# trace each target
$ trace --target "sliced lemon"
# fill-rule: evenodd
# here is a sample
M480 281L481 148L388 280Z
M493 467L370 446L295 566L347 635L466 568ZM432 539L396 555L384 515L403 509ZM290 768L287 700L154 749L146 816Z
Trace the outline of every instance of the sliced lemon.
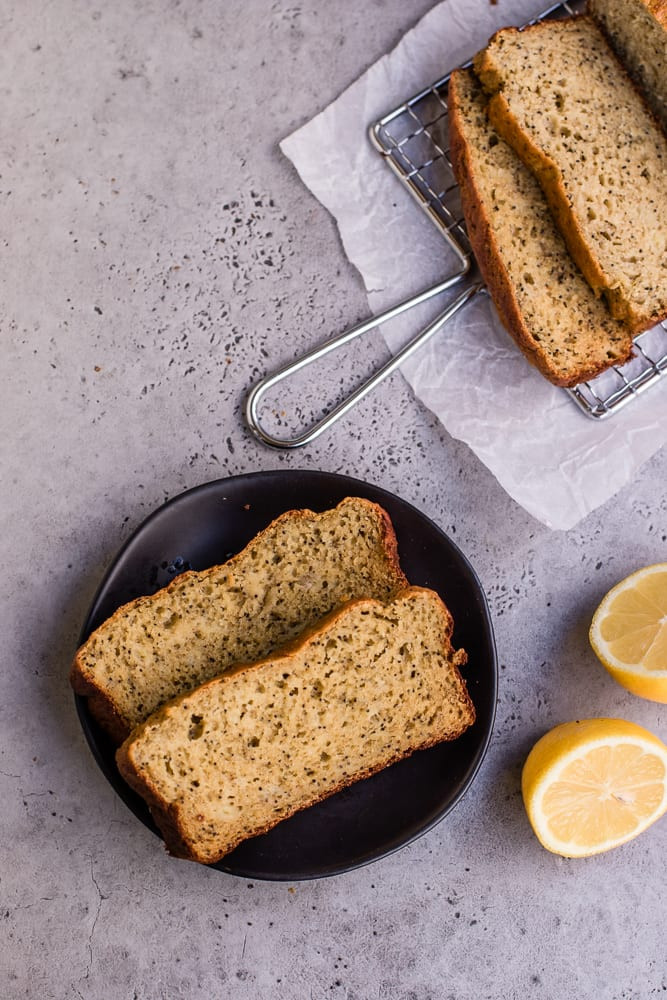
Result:
M647 699L667 703L667 562L644 568L627 577L608 592L594 614L590 629L590 642L596 655L612 676L630 692Z
M657 737L643 727L624 720L600 718L565 723L554 728L537 742L526 759L522 774L522 793L529 820L537 837L547 850L566 857L584 857L604 852L636 837L667 811L667 746Z

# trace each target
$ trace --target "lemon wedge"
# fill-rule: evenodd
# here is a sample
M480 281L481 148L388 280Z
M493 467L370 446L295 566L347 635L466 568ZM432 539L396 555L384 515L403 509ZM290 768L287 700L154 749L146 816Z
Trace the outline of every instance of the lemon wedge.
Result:
M522 774L522 795L530 823L541 844L549 851L570 858L585 857L609 850L637 836L667 811L667 747L659 738L639 725L621 719L597 718L565 723L554 728L537 742L527 757Z
M608 592L594 614L589 633L591 645L598 658L613 677L630 692L646 699L667 703L667 562L644 568L627 577Z

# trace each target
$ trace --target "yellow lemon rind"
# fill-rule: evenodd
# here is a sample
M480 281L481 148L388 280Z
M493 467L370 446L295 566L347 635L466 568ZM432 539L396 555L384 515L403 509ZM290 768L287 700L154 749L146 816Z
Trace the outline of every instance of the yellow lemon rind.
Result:
M602 664L615 681L632 694L641 698L663 704L667 704L667 671L652 671L650 677L644 672L634 670L627 665L616 666L602 660Z

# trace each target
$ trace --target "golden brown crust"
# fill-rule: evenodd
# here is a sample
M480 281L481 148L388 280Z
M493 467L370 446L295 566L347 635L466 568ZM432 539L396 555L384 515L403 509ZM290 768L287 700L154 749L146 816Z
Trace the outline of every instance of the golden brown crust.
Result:
M130 728L125 720L119 713L113 701L104 690L99 689L97 685L89 681L81 671L75 668L77 663L74 663L70 672L70 682L73 689L76 694L87 699L88 708L93 718L111 738L115 744L119 744L130 735Z
M382 539L384 548L389 562L393 572L402 582L402 586L408 586L409 584L400 564L398 545L398 540L390 517L386 510L379 504L366 500L365 502L372 505L381 520L382 528Z
M112 691L101 686L87 668L84 656L88 646L100 631L111 625L133 608L150 607L163 601L166 595L180 590L195 576L202 584L211 576L219 572L221 566L217 565L201 571L189 570L178 575L164 588L151 595L142 596L120 607L88 637L85 643L77 650L70 672L70 683L75 693L87 698L90 711L94 718L117 744L128 736L131 729L130 722L124 717L121 707L114 699ZM397 538L389 514L378 504L365 498L349 497L339 502L338 507L351 503L362 503L373 509L380 522L382 543L391 573L396 577L396 587L407 586L408 582L400 566ZM287 521L310 519L319 515L307 508L289 510L280 515L255 536L243 549L223 565L232 572L249 548L263 544L262 540L282 522Z
M667 0L642 0L644 6L655 18L661 25L667 28Z
M460 683L459 700L466 716L459 729L420 741L397 752L389 758L359 770L345 780L312 796L251 829L239 832L238 836L217 844L215 850L209 850L196 843L196 832L190 831L178 802L167 802L147 773L136 766L132 756L132 746L148 728L158 725L188 701L189 694L182 695L165 704L135 730L116 751L116 762L121 776L146 802L155 821L162 833L167 849L173 856L206 864L215 863L244 841L267 832L283 820L330 797L343 789L380 771L417 751L456 738L475 721L475 709L459 669L468 661L464 650L454 651L451 645L453 622L450 612L438 596L427 588L410 587L395 596L398 601L407 592L427 592L439 602L444 613L443 647L448 656L451 671ZM362 598L332 612L279 652L281 662L293 655L306 644L324 633L353 606L365 605L370 608L382 606L380 601ZM198 690L228 684L236 674L256 672L277 659L275 654L253 663L236 665L233 670L202 685Z
M448 103L451 159L459 189L469 239L482 275L503 324L527 358L547 380L558 386L571 387L596 376L610 366L604 363L581 365L574 375L566 376L552 364L526 324L523 313L516 297L514 286L503 261L484 200L477 185L465 134L460 101L459 87L465 70L453 71L450 79ZM629 358L633 349L629 337L626 359L617 359L615 363Z

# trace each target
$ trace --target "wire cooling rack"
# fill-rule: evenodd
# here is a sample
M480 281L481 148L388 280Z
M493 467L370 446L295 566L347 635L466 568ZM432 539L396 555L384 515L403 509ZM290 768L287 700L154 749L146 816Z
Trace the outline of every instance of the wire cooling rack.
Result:
M448 147L447 102L449 74L376 122L370 132L373 143L396 175L439 229L457 254L472 255L467 235ZM565 390L585 414L596 419L608 417L659 380L667 371L667 320L634 339L635 355L626 365L614 367L594 379ZM571 0L553 6L529 23L581 13L585 6L585 0Z

